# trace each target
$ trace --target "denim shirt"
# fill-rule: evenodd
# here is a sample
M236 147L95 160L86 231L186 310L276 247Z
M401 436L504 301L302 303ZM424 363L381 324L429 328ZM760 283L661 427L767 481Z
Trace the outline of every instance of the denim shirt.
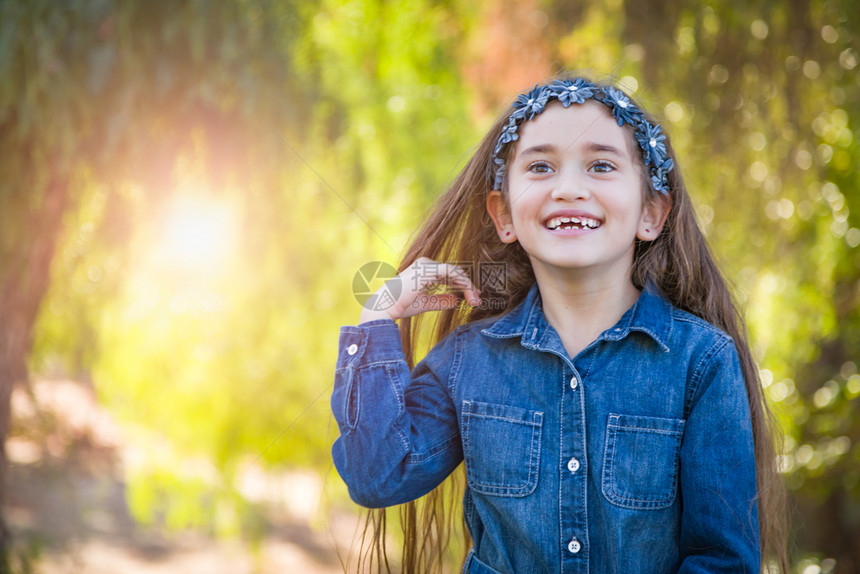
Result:
M737 351L730 337L708 323L675 307L648 288L619 321L571 359L543 313L536 284L522 303L503 316L463 325L437 344L410 374L396 324L386 319L341 328L332 407L342 435L333 444L333 460L354 501L366 507L383 507L411 501L429 492L465 460L467 483L462 509L474 544L463 570L469 573L614 573L623 574L710 573L759 573L760 561L756 476L749 406Z

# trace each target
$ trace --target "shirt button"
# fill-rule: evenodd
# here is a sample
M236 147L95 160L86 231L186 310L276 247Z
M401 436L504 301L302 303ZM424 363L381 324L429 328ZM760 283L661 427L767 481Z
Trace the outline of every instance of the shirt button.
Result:
M573 376L570 381L570 385L571 389L576 390L576 389L578 386L578 382L576 376Z
M580 463L576 458L572 458L568 461L567 466L568 470L572 473L576 473L579 469L580 467Z
M575 538L574 538L569 542L568 547L569 552L573 553L574 554L578 553L581 549L581 543Z
M355 355L359 347L355 344L351 344L347 349L347 353L350 355Z

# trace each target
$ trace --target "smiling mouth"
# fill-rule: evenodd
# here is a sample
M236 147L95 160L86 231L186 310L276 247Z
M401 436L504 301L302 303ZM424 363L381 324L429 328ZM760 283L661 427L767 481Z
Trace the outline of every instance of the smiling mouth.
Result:
M550 230L564 230L587 229L597 229L601 224L600 220L584 217L555 217L545 221L545 227Z

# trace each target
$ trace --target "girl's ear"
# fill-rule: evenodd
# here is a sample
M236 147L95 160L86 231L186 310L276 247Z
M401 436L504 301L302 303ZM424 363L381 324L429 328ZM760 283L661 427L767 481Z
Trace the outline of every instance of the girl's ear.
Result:
M671 208L672 202L670 196L662 196L648 200L643 207L642 213L636 237L641 240L646 241L653 241L658 237L663 228Z
M500 240L504 243L511 243L517 240L516 235L507 205L501 192L497 190L489 191L486 202L486 208L494 223Z

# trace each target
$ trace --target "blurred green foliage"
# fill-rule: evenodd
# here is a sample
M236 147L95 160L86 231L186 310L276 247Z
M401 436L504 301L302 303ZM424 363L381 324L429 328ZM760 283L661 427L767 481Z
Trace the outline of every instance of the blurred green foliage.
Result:
M61 9L48 0L0 1L0 141L0 247L15 244L29 215L38 211L45 182L56 171L69 175L71 195L48 296L42 306L31 363L38 372L59 362L71 373L91 372L103 402L124 422L131 438L147 445L130 470L130 500L139 518L230 532L254 523L234 486L249 466L327 468L334 429L327 411L338 326L356 321L359 309L350 291L353 273L367 260L396 261L421 215L460 167L494 115L518 91L564 68L611 75L660 117L673 139L701 220L742 302L769 396L786 430L781 460L797 511L798 568L860 570L860 373L860 218L858 155L860 6L848 0L663 2L656 0L589 2L538 1L296 2L275 0L163 3L68 0ZM198 254L183 257L179 228L196 229L207 238ZM175 222L185 198L197 215ZM204 226L228 213L210 237Z

